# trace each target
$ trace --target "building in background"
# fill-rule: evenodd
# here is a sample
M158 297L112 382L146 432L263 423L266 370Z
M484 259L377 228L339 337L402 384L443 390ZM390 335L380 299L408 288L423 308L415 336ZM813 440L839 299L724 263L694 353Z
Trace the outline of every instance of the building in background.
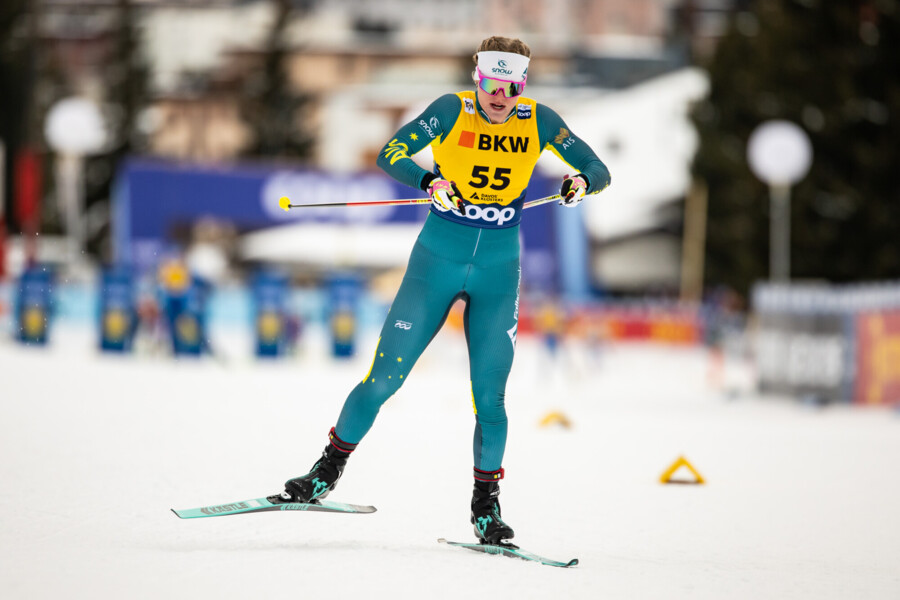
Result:
M257 133L248 121L247 97L277 50L286 92L307 98L291 118L313 138L306 166L341 174L373 169L377 152L393 131L441 93L471 86L471 54L482 38L495 33L522 36L535 51L529 94L555 107L613 169L615 186L585 210L594 287L629 292L647 288L677 290L680 213L676 207L686 188L687 164L694 146L684 114L703 88L695 72L663 78L684 68L705 40L716 38L724 16L741 5L727 0L699 3L675 0L407 0L363 1L215 0L180 2L160 0L48 0L35 4L44 51L63 78L55 86L107 103L113 123L118 111L109 101L110 80L126 77L107 68L121 47L122 7L127 7L138 55L146 62L145 93L132 125L133 151L170 160L207 165L236 162L251 155ZM95 235L108 231L107 202L94 209ZM562 175L566 167L548 154L537 167L547 174ZM431 165L427 150L418 157L424 167ZM284 160L272 155L255 155L255 160ZM274 31L281 16L287 16L283 30Z

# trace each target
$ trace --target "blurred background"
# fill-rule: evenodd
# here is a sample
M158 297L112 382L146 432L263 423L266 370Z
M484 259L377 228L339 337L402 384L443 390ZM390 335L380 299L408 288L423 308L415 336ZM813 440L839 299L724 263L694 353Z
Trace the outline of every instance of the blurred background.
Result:
M302 361L313 355L355 356L359 337L378 333L427 208L401 206L280 211L278 197L306 204L419 197L374 168L377 153L393 132L441 94L471 88L472 53L482 39L495 34L520 37L534 50L527 94L557 111L611 169L613 185L572 212L541 205L524 216L521 336L539 339L548 352L576 346L587 361L607 347L636 342L708 350L711 383L722 386L721 365L733 360L751 373L741 388L811 401L890 405L900 402L900 10L895 0L457 0L98 0L5 0L0 7L0 329L7 348L66 344L141 357L189 356ZM528 198L554 194L567 167L548 152L538 164ZM428 148L415 159L430 169Z
M501 598L899 598L900 355L900 1L888 0L5 0L0 3L0 507L0 596L19 598L257 598L299 588L308 595L377 598L463 597L474 590ZM359 449L332 500L378 505L372 518L299 513L180 521L167 510L274 493L317 458L347 394L365 373L427 206L279 209L279 197L303 204L423 197L375 168L376 155L396 130L441 94L471 89L472 53L488 35L520 37L534 50L526 95L552 107L610 168L613 185L570 210L549 204L527 210L522 221L522 284L516 357L505 395L511 434L504 459L503 512L524 547L559 559L580 558L579 571L556 577L544 567L439 547L434 538L470 539L472 405L461 306L457 306ZM529 185L528 200L555 194L568 167L545 152ZM431 169L428 148L414 159Z

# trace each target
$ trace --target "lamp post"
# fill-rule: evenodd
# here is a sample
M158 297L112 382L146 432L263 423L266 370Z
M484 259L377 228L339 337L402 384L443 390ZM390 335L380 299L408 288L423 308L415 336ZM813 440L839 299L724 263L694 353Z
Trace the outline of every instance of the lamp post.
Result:
M790 278L790 199L791 187L805 177L812 163L812 146L806 133L796 124L782 120L774 120L763 123L754 130L748 141L747 152L749 165L755 176L768 185L770 198L770 280L777 282L788 282Z
M58 199L63 209L69 241L70 260L73 265L80 262L86 239L83 172L84 168L84 157L102 151L107 141L106 130L99 107L93 102L85 98L71 97L59 101L49 110L45 123L45 136L50 146L57 154L55 169Z

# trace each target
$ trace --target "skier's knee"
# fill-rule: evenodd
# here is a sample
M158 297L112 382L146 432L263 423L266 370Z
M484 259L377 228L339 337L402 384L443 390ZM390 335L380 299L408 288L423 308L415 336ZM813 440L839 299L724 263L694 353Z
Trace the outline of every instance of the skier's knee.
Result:
M483 424L498 424L505 423L507 419L505 408L505 395L503 391L492 390L494 391L483 391L474 395L474 404L478 421Z
M387 375L383 375L379 377L370 377L365 380L361 386L366 398L368 402L374 403L380 406L382 404L399 389L403 382L399 380L395 381L393 376Z

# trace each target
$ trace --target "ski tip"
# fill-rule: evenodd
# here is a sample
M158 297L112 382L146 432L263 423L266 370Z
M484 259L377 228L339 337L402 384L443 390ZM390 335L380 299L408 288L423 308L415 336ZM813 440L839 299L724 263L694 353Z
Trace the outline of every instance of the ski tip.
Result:
M343 510L339 510L336 512L343 512L359 514L368 514L377 512L376 506L366 505L340 504L341 503L329 504L322 502L319 504L324 507L332 506L339 509L343 508Z
M172 513L173 513L179 518L185 518L175 509L170 509Z
M570 567L577 566L579 563L579 559L575 558L574 558L564 565L566 567Z

